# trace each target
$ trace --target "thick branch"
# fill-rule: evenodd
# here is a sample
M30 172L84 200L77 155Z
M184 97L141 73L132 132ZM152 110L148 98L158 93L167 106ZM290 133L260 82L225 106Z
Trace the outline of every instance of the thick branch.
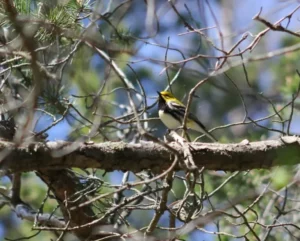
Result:
M173 153L164 147L154 142L142 142L138 144L134 144L119 142L110 142L94 144L77 143L59 142L37 143L31 144L25 147L14 147L14 143L4 142L0 142L0 148L2 159L0 163L0 170L10 173L48 169L57 169L69 167L88 168L99 168L107 171L118 170L137 172L146 169L150 169L156 173L166 169L170 166L173 160ZM196 166L200 168L204 166L206 169L215 170L233 171L238 170L245 170L263 168L267 169L273 166L280 165L292 165L300 163L300 139L297 137L285 137L284 139L253 142L246 144L189 143L192 156ZM178 143L172 142L169 145L180 153L183 160L183 148ZM185 167L180 163L175 170Z

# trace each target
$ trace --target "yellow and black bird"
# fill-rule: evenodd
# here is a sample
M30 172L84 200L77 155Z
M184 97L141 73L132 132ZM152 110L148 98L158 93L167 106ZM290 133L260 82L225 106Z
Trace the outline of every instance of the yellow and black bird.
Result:
M159 96L158 107L159 116L161 120L168 129L175 130L183 126L182 125L186 109L185 105L178 100L173 94L167 91L163 91L161 92L157 92ZM213 135L208 132L204 126L193 113L188 113L186 127L204 134L212 140L212 141L217 142L217 139Z

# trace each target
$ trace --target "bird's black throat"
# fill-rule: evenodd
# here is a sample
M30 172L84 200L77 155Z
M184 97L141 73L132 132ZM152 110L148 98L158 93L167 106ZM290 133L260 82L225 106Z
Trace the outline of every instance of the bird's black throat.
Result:
M159 95L158 106L158 110L160 110L165 111L167 107L167 106L166 102L160 94Z

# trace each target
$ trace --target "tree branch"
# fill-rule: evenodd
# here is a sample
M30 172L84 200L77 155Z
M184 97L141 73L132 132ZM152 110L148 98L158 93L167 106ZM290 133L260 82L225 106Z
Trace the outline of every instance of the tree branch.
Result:
M13 143L7 142L0 142L0 157L2 156L0 164L0 169L4 174L38 170L69 168L73 167L84 168L99 168L108 171L119 170L137 172L147 169L149 169L155 173L159 173L168 168L172 163L173 152L154 142L143 142L136 144L120 142L111 142L92 144L63 142L58 140L57 142L39 143L32 143L27 146L15 147ZM195 165L199 168L205 167L205 169L231 171L257 169L261 168L266 169L280 165L294 165L300 163L300 140L298 137L290 136L275 140L271 140L255 142L232 144L208 143L188 143ZM184 148L176 142L168 143L173 149L177 150L183 161L184 153ZM180 161L174 170L186 169L184 162Z

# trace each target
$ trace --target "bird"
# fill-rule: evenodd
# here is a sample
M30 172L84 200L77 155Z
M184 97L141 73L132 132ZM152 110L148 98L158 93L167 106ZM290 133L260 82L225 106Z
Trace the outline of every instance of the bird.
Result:
M159 92L157 90L158 96L159 94L158 101L158 113L160 119L167 128L171 130L175 130L182 127L183 121L185 114L186 110L186 106L177 99L172 93L167 91L163 91ZM211 134L207 131L205 127L194 114L188 113L186 126L190 129L197 131L204 134L214 142L217 142L217 139Z

